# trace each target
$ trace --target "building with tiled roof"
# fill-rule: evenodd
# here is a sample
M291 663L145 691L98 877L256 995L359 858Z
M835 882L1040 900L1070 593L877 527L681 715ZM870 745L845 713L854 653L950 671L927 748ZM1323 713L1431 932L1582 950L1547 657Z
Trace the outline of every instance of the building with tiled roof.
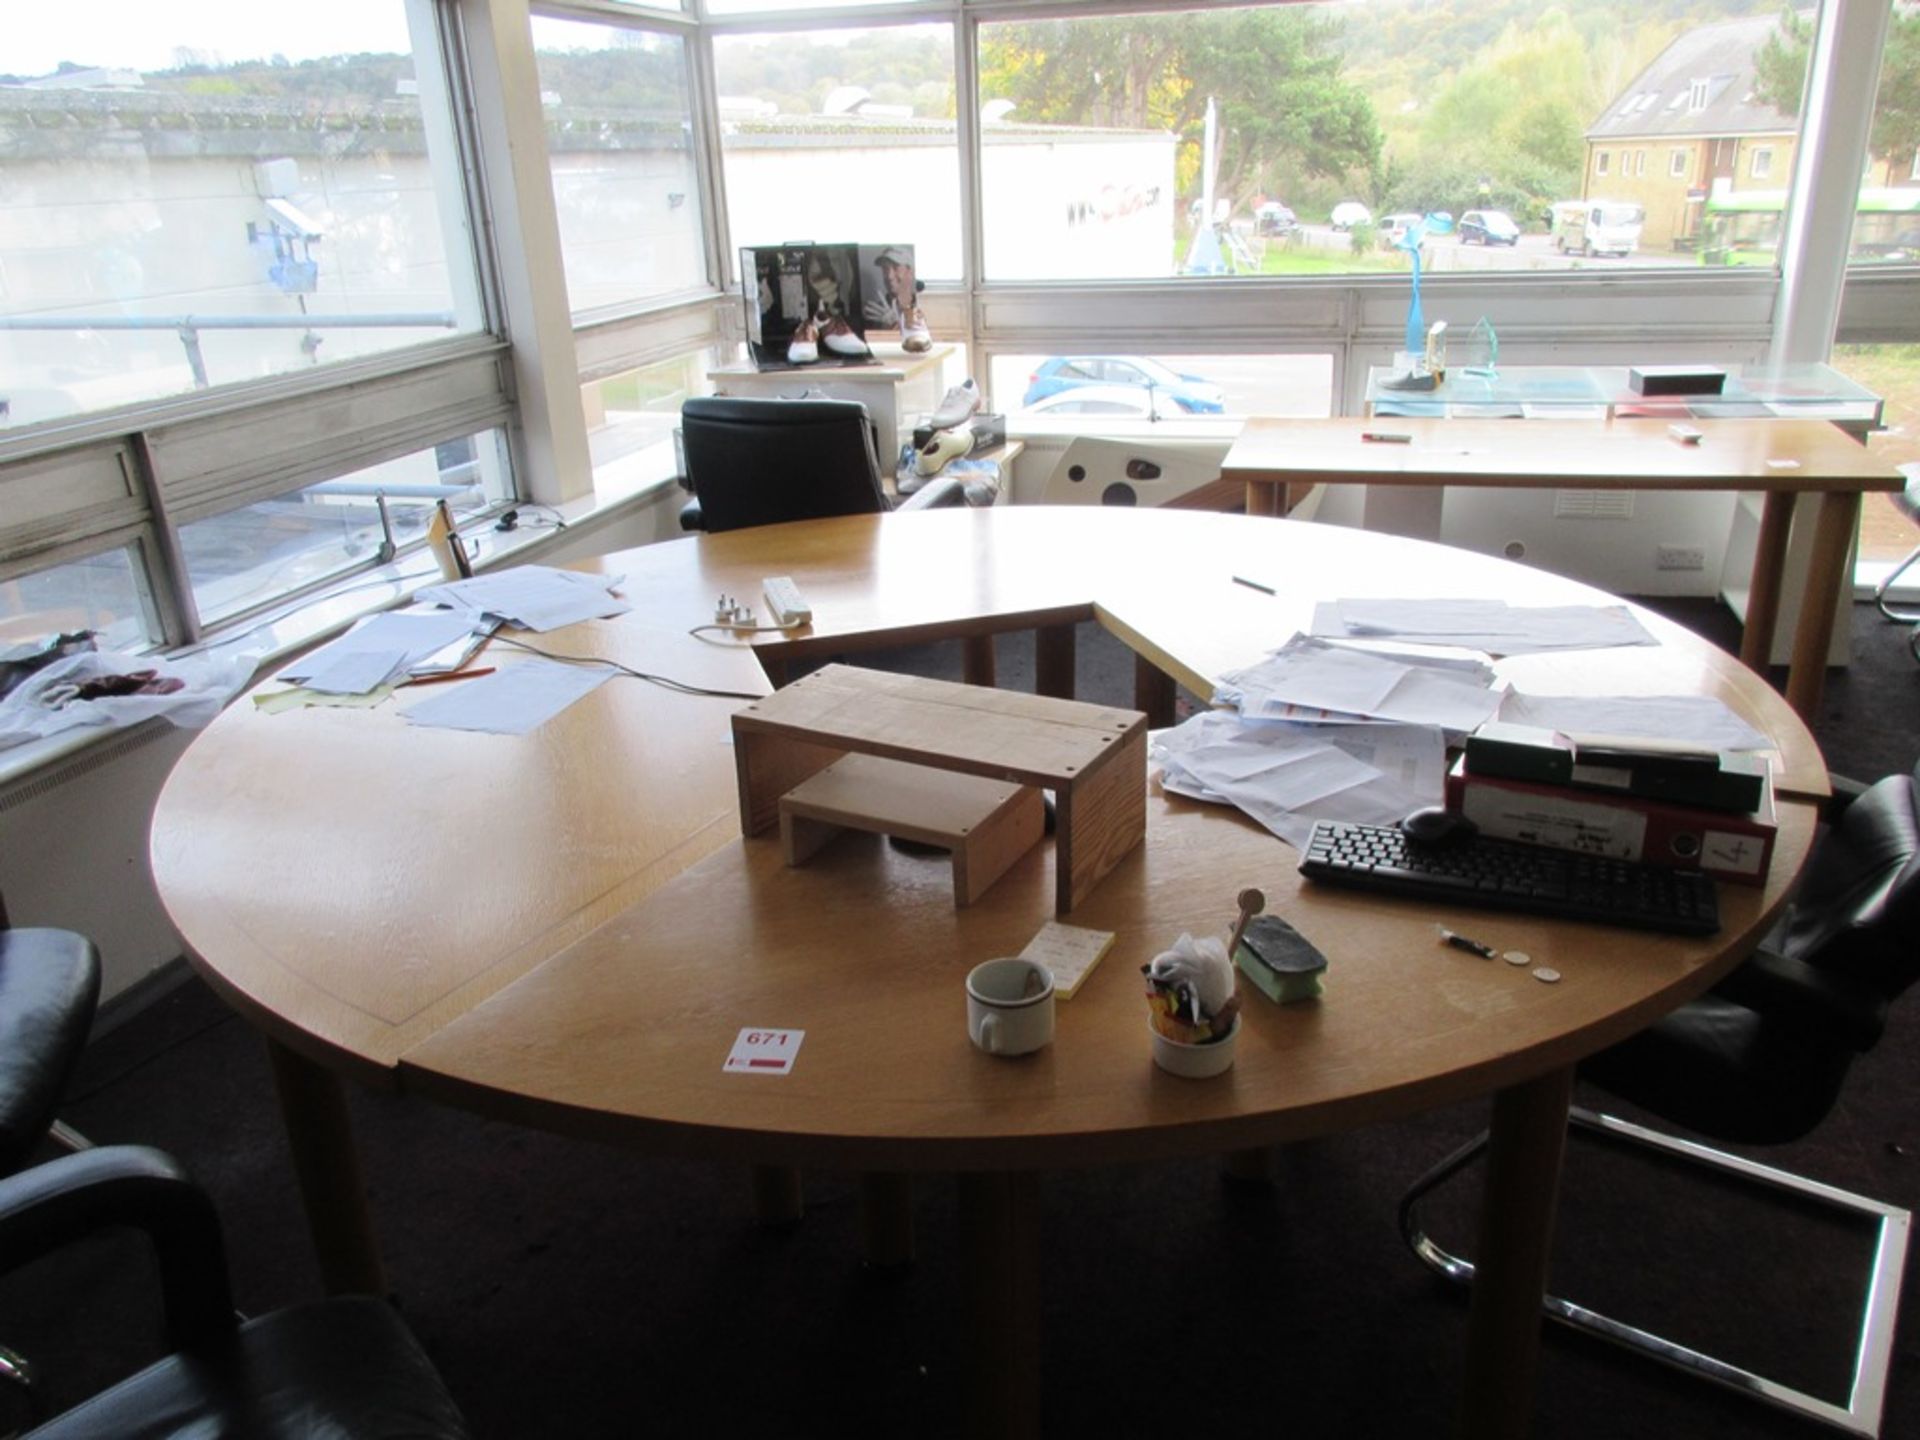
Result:
M1642 248L1657 250L1693 248L1701 234L1705 203L1717 180L1722 190L1777 189L1788 184L1799 122L1756 95L1756 53L1778 29L1778 16L1766 15L1700 26L1679 36L1620 92L1587 131L1583 197L1638 203L1646 212Z

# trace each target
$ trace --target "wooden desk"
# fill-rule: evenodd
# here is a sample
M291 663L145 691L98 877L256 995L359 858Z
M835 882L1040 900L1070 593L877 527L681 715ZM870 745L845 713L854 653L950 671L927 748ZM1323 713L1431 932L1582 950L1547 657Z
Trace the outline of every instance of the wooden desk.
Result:
M954 907L948 867L853 835L794 870L775 835L740 840L727 702L615 679L526 738L414 730L400 716L411 695L373 712L315 709L267 717L242 700L194 742L165 786L151 850L160 891L200 973L269 1038L302 1186L331 1289L382 1286L339 1082L345 1074L546 1129L655 1151L767 1165L958 1173L985 1431L1031 1434L1039 1411L1038 1173L1051 1168L1246 1149L1360 1126L1493 1092L1495 1143L1467 1350L1461 1429L1476 1439L1527 1433L1546 1259L1573 1064L1703 990L1741 958L1776 913L1811 844L1811 807L1785 802L1773 873L1764 889L1724 888L1722 934L1701 941L1480 912L1457 923L1563 972L1558 986L1434 945L1434 908L1302 884L1292 851L1236 812L1149 792L1146 836L1074 913L1076 922L1117 932L1114 950L1060 1013L1055 1043L1019 1064L984 1056L967 1042L960 989L972 963L1017 952L1054 910L1053 847L1036 846L970 907ZM712 686L763 693L751 651L689 639L720 590L747 595L765 573L791 573L815 606L816 626L780 644L803 654L942 635L974 638L1098 617L1170 676L1195 685L1283 640L1311 603L1365 574L1401 595L1502 593L1521 603L1597 602L1600 591L1505 562L1395 537L1206 513L1020 508L859 517L690 538L606 557L597 568L626 575L633 615L568 628L539 640ZM1321 1005L1248 1009L1235 1068L1215 1081L1186 1082L1151 1065L1137 967L1183 931L1224 933L1248 884L1328 953L1335 982ZM1809 769L1819 758L1795 714L1731 657L1644 612L1662 647L1502 664L1532 681L1578 676L1568 688L1713 692L1779 742L1786 765ZM721 1061L746 1025L805 1029L796 1069L780 1079L723 1075ZM1252 596L1229 578L1267 564L1285 581L1285 596Z
M1665 420L1489 420L1384 417L1319 420L1250 419L1223 464L1222 477L1244 481L1248 515L1283 514L1288 491L1322 483L1420 487L1432 493L1423 521L1437 538L1441 486L1550 487L1571 485L1634 490L1734 490L1766 493L1740 658L1764 672L1778 620L1780 590L1795 496L1814 491L1822 496L1785 694L1802 717L1815 716L1823 686L1826 651L1863 491L1901 489L1903 477L1833 426L1820 420L1702 419L1692 422L1705 436L1698 445L1684 445L1670 437ZM1410 444L1364 442L1365 431L1412 435Z

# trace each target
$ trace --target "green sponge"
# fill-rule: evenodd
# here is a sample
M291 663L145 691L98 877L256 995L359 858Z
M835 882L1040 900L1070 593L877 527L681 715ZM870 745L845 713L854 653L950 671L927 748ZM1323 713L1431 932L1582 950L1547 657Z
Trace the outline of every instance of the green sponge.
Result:
M1318 997L1323 991L1322 975L1328 965L1324 956L1289 924L1273 914L1256 916L1248 925L1234 954L1235 965L1269 998L1281 1004Z

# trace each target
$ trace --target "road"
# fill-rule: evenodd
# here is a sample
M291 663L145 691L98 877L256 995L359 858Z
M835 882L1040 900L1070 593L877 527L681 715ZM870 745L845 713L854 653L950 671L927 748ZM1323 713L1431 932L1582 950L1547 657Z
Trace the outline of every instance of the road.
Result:
M1423 264L1427 273L1473 270L1493 271L1696 267L1698 261L1692 256L1639 252L1625 258L1589 258L1559 255L1549 235L1524 233L1513 248L1463 243L1457 235L1429 236L1423 251ZM1303 224L1297 232L1307 248L1341 254L1350 253L1350 236L1325 224Z

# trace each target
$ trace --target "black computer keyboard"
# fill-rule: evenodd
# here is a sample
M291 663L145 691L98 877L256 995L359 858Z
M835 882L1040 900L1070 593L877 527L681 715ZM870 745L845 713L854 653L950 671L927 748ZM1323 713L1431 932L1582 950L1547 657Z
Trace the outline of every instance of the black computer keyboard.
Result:
M1411 840L1395 827L1320 820L1315 826L1298 869L1309 877L1331 883L1461 905L1505 909L1682 934L1707 935L1720 929L1714 882L1701 875L1477 836L1425 843Z

